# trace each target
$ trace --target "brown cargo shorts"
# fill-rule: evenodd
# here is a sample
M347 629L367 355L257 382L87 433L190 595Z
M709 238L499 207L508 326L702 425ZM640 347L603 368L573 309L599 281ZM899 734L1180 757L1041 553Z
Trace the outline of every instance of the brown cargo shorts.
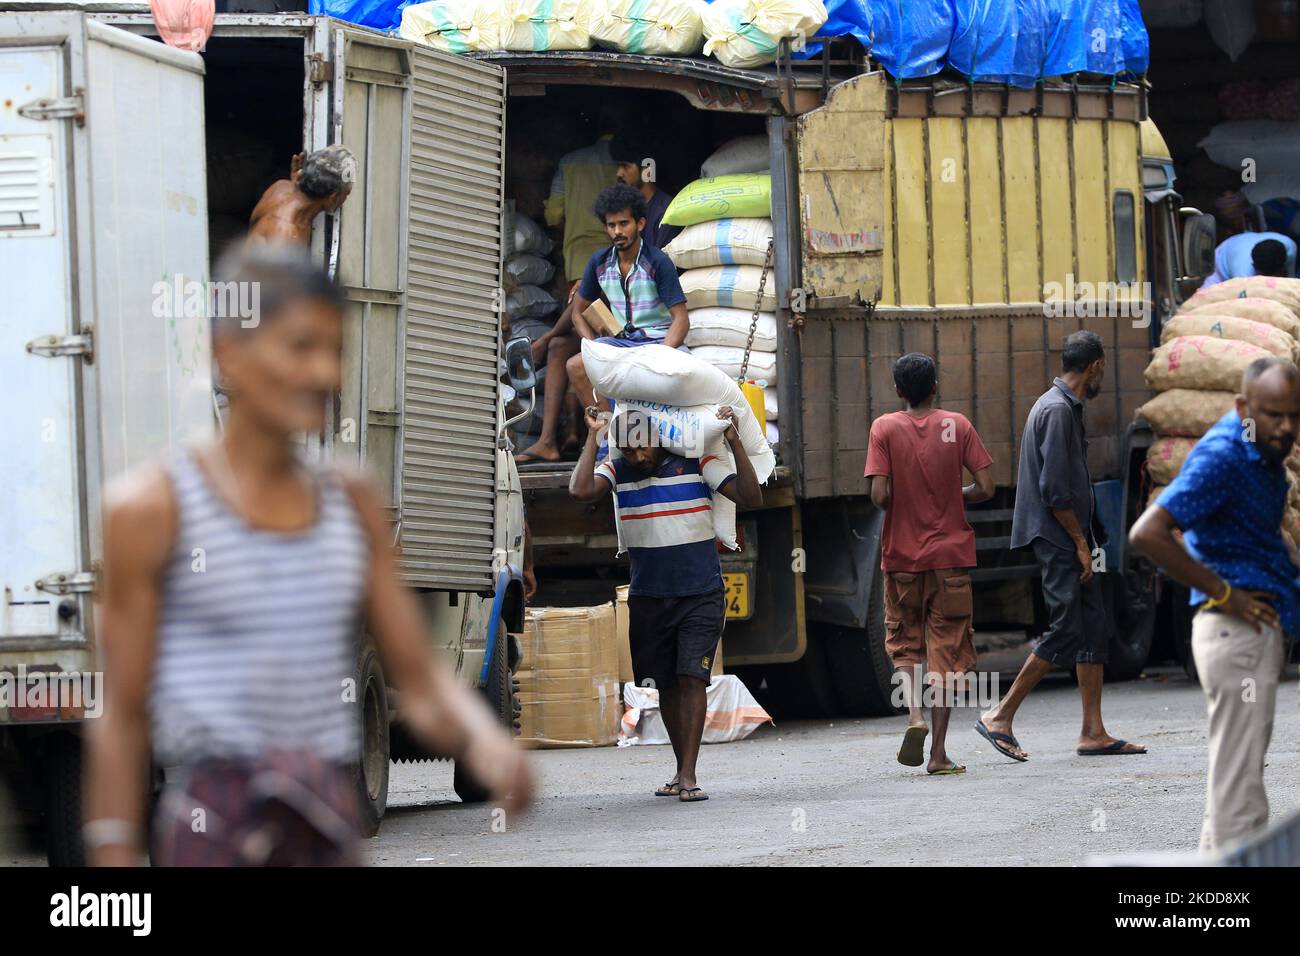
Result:
M917 572L884 572L886 649L896 670L925 662L927 684L945 684L949 675L959 675L975 669L976 655L973 639L973 601L970 573L964 569L937 569Z

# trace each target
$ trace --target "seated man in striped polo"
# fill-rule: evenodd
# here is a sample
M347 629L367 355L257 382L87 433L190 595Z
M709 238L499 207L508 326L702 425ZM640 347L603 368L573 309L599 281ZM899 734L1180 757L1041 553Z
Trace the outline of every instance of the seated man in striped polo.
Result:
M578 500L593 500L614 489L621 542L630 554L631 578L628 601L630 645L637 684L658 688L662 713L677 761L675 776L655 793L690 803L707 799L696 778L696 761L703 734L710 669L725 620L724 590L713 527L712 496L716 492L748 509L763 505L758 478L739 438L731 407L718 410L718 417L729 423L724 434L737 464L734 471L716 456L689 458L670 453L658 443L658 432L642 413L622 412L611 422L593 407L587 410L588 437L570 480L570 494ZM619 455L595 464L597 446L607 426Z

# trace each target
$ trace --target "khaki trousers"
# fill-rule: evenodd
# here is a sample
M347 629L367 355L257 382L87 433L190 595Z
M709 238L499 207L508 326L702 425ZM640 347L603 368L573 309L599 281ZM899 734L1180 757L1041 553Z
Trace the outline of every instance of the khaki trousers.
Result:
M1192 651L1208 707L1208 774L1206 807L1200 845L1203 852L1218 852L1234 841L1248 836L1266 827L1269 810L1264 783L1265 758L1271 736L1284 643L1281 631L1263 626L1257 633L1252 625L1225 613L1200 611L1193 620Z

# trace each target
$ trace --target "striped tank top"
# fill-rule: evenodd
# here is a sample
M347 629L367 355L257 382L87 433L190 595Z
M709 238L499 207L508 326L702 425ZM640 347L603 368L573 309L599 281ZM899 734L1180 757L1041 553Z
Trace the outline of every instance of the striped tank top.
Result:
M328 761L346 762L357 759L359 735L353 675L369 566L368 539L349 494L337 472L312 470L317 510L313 525L297 533L254 529L219 497L191 454L179 457L170 468L179 519L177 540L165 573L150 703L151 728L156 755L165 765L190 764L206 758L258 758L272 751L309 751Z

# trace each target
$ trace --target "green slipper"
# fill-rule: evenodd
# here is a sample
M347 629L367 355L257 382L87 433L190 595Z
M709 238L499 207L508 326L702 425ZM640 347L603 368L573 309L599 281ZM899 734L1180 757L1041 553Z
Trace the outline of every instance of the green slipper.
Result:
M905 733L904 740L897 756L898 762L906 766L913 767L921 766L924 762L924 742L928 734L928 727L909 726Z
M927 773L931 775L949 775L964 774L966 771L966 767L961 765L954 765L947 768L935 770L928 770Z

